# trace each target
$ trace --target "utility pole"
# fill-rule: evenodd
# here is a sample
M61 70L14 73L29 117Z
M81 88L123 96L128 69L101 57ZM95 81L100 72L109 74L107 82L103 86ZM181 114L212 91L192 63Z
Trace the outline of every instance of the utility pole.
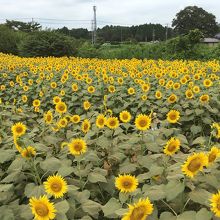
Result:
M96 12L96 6L93 6L94 18L93 22L94 20L93 28L93 42L95 45L97 38L97 31L96 33L97 29Z
M155 30L153 26L152 40L154 43L155 39Z
M166 28L165 37L166 42L168 38L168 22L165 27Z
M94 22L95 21L91 20L91 32L92 40L92 44L94 44Z

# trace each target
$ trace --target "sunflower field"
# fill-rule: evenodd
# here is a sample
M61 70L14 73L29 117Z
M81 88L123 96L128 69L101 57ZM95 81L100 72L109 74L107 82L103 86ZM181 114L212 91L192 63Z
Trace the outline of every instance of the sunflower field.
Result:
M220 62L216 60L204 62L179 60L175 61L149 60L111 60L72 58L24 58L8 55L0 54L0 220L48 220L52 219L63 220L121 219L126 220L201 220L220 219Z

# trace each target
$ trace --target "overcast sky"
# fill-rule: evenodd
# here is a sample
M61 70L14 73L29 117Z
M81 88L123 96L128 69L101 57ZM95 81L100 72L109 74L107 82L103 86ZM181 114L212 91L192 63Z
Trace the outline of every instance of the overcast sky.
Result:
M20 19L23 21L29 21L33 18L44 26L51 27L61 27L66 26L70 28L84 27L85 28L91 29L91 22L93 15L92 6L97 5L97 16L98 28L108 24L119 25L132 25L148 23L159 23L163 25L167 24L171 25L172 20L177 12L187 6L192 5L197 5L212 13L216 16L218 22L220 22L220 0L0 0L0 22L3 23L5 19ZM62 19L60 20L44 20L46 19Z

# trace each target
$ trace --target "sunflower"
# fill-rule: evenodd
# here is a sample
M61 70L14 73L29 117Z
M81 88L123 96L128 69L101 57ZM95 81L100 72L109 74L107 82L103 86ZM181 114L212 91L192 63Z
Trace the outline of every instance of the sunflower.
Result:
M175 94L171 94L168 98L168 102L171 103L175 103L177 100L177 96Z
M157 99L161 99L162 98L162 94L158 89L155 94L155 96Z
M112 129L116 129L119 125L119 121L117 117L110 117L106 120L106 124L108 128Z
M193 92L196 93L196 94L200 92L200 87L198 86L194 86L193 88Z
M173 89L176 90L180 88L180 83L174 83L173 85Z
M66 112L67 111L67 107L65 103L61 101L57 103L55 109L56 107L56 111L61 114Z
M72 83L72 91L74 92L78 91L78 85L74 83L73 85Z
M39 99L35 99L33 102L33 106L35 107L39 107L40 105L40 100Z
M56 175L50 176L48 177L46 182L44 182L44 185L46 193L47 193L54 196L55 198L59 198L63 197L63 196L67 191L67 183L62 176L61 176L57 174Z
M58 126L64 128L67 126L68 122L66 118L61 118L58 122Z
M93 86L89 86L87 89L88 92L92 94L93 93L95 92L95 87Z
M111 85L108 87L108 91L111 93L114 93L115 91L115 86Z
M55 105L59 103L60 101L61 103L61 98L59 96L55 96L53 99L53 104L55 104Z
M148 92L150 88L149 84L143 84L141 87L143 92Z
M180 112L175 110L170 110L167 114L167 118L168 122L173 123L177 123L178 119L179 121L180 116Z
M164 153L167 155L171 156L172 155L179 150L180 146L180 140L178 138L172 137L172 138L168 140L164 149Z
M135 94L135 89L131 87L127 90L129 95L131 95Z
M25 134L27 128L26 127L23 123L19 122L15 124L14 124L11 129L13 134L15 137L19 137Z
M136 118L135 121L135 125L138 130L144 131L150 128L151 124L151 118L147 115L143 114L139 114Z
M185 94L186 98L191 99L195 96L194 95L191 89L189 89L185 91Z
M148 95L142 95L141 98L142 101L146 101L148 97L146 96Z
M103 114L99 114L97 117L96 122L96 126L99 128L103 128L105 126L106 120L105 116Z
M123 192L128 193L133 192L137 189L138 183L138 181L136 177L134 176L123 174L125 175L120 175L117 177L116 177L115 181L115 185L118 190L120 190L120 192Z
M85 119L82 123L82 124L81 128L84 133L87 133L90 129L91 125L88 119Z
M28 99L26 95L22 95L22 100L25 104L26 103Z
M86 111L91 107L91 103L88 101L84 101L83 106Z
M61 90L60 93L61 96L64 96L65 95L65 91L63 90Z
M211 211L216 215L214 216L220 217L220 191L219 189L218 193L212 195L212 196L210 200L211 204L210 203L211 209Z
M75 125L76 124L80 122L80 116L78 115L73 115L71 118L71 123L72 121Z
M218 140L220 137L220 123L218 123L214 122L211 127L213 128L215 133L214 135Z
M208 101L209 103L209 99L210 99L208 94L207 94L200 96L200 102L203 104L207 103Z
M210 79L206 79L203 81L203 85L206 87L211 87L213 83Z
M45 113L44 116L44 120L46 124L51 124L51 123L53 120L53 115L51 111L49 111Z
M203 167L208 165L208 158L206 154L202 152L200 153L195 153L188 157L184 164L183 166L182 164L182 172L186 175L192 178L198 173L198 172L203 170Z
M218 148L214 146L213 146L208 154L208 165L212 164L219 156L220 158L220 152L219 148Z
M87 145L85 141L82 139L72 139L72 141L68 144L69 150L71 154L76 156L81 154L85 153L87 149Z
M35 156L36 155L36 151L34 147L30 146L28 146L28 147L23 149L21 152L22 157L28 159L29 159Z
M42 196L38 199L34 197L31 197L29 201L29 204L31 208L32 212L35 217L36 220L47 220L54 219L56 215L55 212L57 212L55 208L53 203L51 203L45 195L43 196Z
M131 114L127 111L122 111L119 116L120 120L125 123L129 122L131 119Z
M52 87L50 88L56 88L57 87L57 83L55 82L51 82L50 86Z
M152 214L153 210L153 205L148 198L144 199L138 199L140 200L136 203L135 203L132 205L129 204L129 209L127 213L122 217L122 220L145 220L147 217L148 216Z

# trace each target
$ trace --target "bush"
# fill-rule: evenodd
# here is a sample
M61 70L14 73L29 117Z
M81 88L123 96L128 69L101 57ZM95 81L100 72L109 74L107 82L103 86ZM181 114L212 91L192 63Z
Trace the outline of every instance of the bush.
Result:
M20 54L21 56L30 57L40 57L53 56L57 57L66 56L71 56L76 54L77 52L77 42L74 38L63 35L55 32L45 31L41 31L39 32L35 32L29 35L23 42L20 46L19 51L20 49Z

